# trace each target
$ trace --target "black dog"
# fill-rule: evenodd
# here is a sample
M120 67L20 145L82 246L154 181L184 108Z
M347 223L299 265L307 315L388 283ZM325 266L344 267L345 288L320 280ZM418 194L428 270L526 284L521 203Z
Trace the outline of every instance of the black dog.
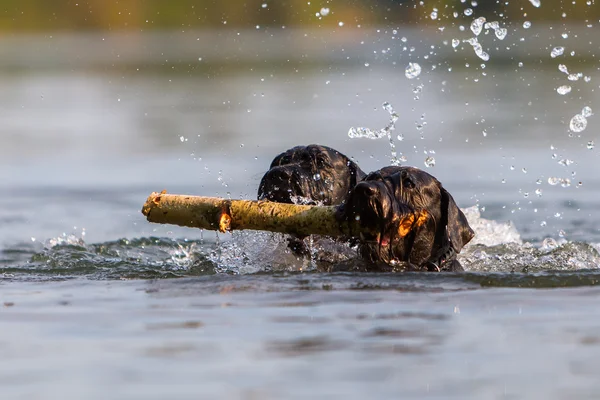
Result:
M356 185L338 212L338 219L346 221L358 221L362 230L359 252L362 257L371 262L383 262L389 265L402 264L407 270L453 271L463 271L462 267L456 259L456 254L475 236L465 216L455 203L452 197L433 176L417 168L390 166L371 173L361 182Z
M329 147L313 144L311 145L294 147L278 155L272 162L270 167L261 180L258 191L258 199L286 203L334 205L341 204L355 185L364 178L365 174L356 164L343 154Z
M337 205L341 204L347 197L352 188L367 175L356 164L343 154L329 147L313 144L306 146L296 146L278 155L272 162L270 168L263 177L258 188L258 199L286 203ZM292 236L289 240L289 248L298 255L306 255L310 252L302 237Z

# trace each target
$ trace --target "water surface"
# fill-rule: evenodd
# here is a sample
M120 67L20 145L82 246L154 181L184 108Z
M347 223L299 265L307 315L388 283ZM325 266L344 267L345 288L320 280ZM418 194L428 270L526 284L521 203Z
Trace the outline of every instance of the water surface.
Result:
M0 380L5 398L305 398L317 391L322 397L545 398L592 398L598 391L597 291L600 238L598 208L597 150L585 145L594 138L593 118L586 132L570 137L565 130L569 120L583 105L575 98L567 102L554 91L563 78L553 68L486 67L487 75L474 84L472 70L429 70L416 81L407 81L402 70L382 67L343 66L267 72L250 70L213 76L105 71L0 75L0 122L3 128L0 152L0 179L6 189L0 203ZM254 198L260 177L276 153L298 144L323 143L352 156L368 172L390 163L387 142L347 138L350 126L383 127L389 118L380 105L388 100L399 113L398 131L405 139L396 143L411 164L425 169L423 160L435 150L436 167L430 168L463 208L479 206L468 211L479 237L461 255L467 274L367 274L337 271L333 253L353 254L350 248L316 249L313 258L298 260L285 251L285 239L277 235L237 232L232 236L146 223L139 210L150 192L164 189L177 193ZM571 187L549 186L548 177L571 178ZM597 102L597 91L586 92L587 103ZM562 157L576 161L567 167L557 163ZM413 89L422 83L418 101ZM597 69L585 71L598 80Z

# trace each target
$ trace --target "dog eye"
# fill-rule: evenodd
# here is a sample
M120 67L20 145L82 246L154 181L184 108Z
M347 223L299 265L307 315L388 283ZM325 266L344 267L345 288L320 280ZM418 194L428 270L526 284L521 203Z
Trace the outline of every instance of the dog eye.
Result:
M303 162L309 162L311 159L311 155L307 153L302 153L300 156L300 160Z
M323 157L317 157L316 162L317 160L317 166L320 168L326 167L327 166L327 162L325 158Z
M411 189L415 187L415 183L409 178L407 177L405 178L404 178L402 182L403 186L403 187Z

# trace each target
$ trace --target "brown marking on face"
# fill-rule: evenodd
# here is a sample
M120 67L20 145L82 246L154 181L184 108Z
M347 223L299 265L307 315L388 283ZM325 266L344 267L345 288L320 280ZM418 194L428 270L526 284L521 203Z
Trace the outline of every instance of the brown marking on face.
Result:
M407 216L402 219L399 225L398 232L400 238L407 236L412 230L421 226L427 221L429 215L428 215L427 211L423 210L422 211L411 214Z
M408 235L412 229L414 224L415 224L415 215L413 214L409 214L402 219L399 225L398 232L399 236L402 238Z
M418 213L417 221L415 223L416 227L419 227L423 225L427 220L429 216L429 214L424 210L423 210Z

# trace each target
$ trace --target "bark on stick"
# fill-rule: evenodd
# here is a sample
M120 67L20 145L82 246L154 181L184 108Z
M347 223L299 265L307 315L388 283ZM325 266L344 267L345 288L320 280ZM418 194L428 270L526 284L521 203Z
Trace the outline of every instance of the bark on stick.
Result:
M352 226L344 221L338 221L335 216L337 207L333 206L318 206L289 204L266 201L244 200L230 200L222 198L169 194L164 191L160 193L155 192L150 195L142 208L142 212L149 222L176 225L203 229L225 231L249 229L300 235L311 235L315 234L336 237L345 237L358 235L362 229L358 221L352 221ZM403 218L399 231L400 236L404 236L416 225L420 225L427 216L410 214Z

